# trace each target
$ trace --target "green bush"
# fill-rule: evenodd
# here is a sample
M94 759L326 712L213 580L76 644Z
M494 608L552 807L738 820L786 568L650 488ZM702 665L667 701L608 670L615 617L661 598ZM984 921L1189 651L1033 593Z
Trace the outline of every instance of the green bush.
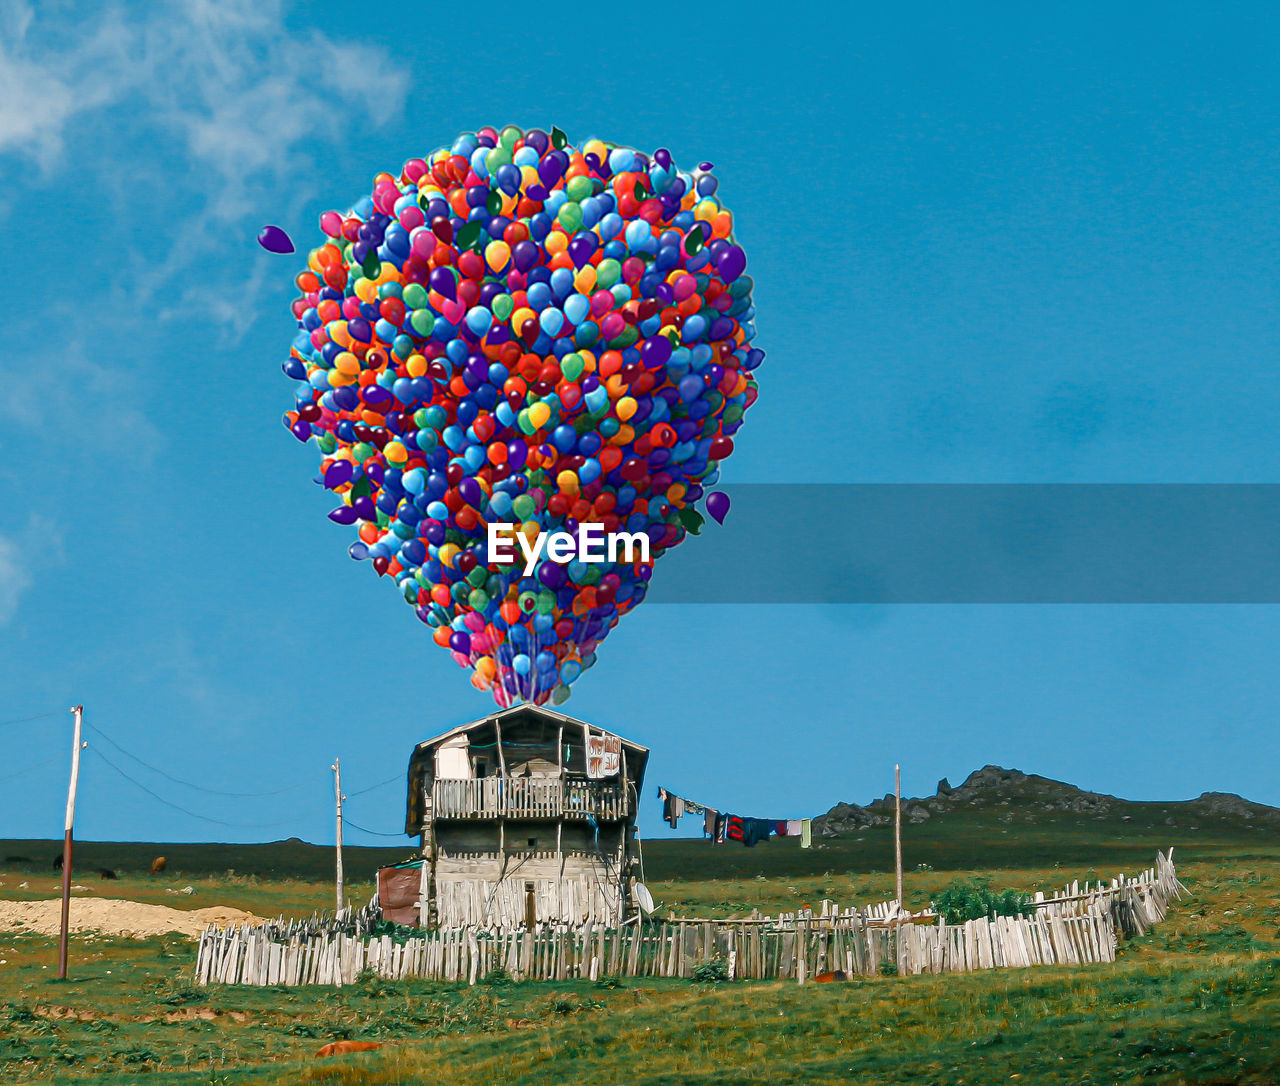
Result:
M693 969L691 975L691 980L696 983L720 983L728 980L728 965L724 957L716 956L698 963Z
M991 889L989 880L977 878L970 880L956 880L938 894L933 903L934 908L948 924L956 924L993 915L1019 917L1031 915L1035 910L1029 893L1008 889L996 891Z

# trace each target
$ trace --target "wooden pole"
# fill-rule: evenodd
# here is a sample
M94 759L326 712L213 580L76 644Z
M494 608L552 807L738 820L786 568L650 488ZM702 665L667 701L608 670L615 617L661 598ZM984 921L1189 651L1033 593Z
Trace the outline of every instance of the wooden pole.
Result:
M896 898L901 909L903 898L902 850L901 845L901 810L900 765L895 764L895 862L896 884Z
M62 872L62 892L58 968L57 977L64 980L67 975L70 894L71 890L73 829L80 762L83 707L78 705L70 710L74 717L74 733L72 759L65 819Z
M331 768L334 774L335 790L336 817L336 907L339 912L344 906L343 834L342 802L344 798L341 790L340 775L340 760L336 758Z

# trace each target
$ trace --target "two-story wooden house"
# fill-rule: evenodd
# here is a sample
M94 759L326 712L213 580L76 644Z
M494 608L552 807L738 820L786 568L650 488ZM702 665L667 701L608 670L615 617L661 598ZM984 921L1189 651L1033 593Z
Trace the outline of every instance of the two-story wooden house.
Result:
M648 750L613 733L545 707L520 704L453 729L416 746L410 761L406 833L421 836L422 872L403 873L418 880L419 907L412 913L429 926L452 927L471 925L507 928L545 923L597 921L616 926L630 914L636 855L635 820Z

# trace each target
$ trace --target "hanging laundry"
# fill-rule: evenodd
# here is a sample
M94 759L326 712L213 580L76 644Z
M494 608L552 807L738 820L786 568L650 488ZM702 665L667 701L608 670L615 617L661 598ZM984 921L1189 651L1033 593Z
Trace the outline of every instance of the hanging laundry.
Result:
M812 819L803 819L801 822L800 836L801 834L801 848L811 848Z
M678 828L678 822L685 812L684 799L659 787L659 797L663 803L663 817L673 829Z
M704 826L703 831L705 836L710 838L714 841L716 838L717 826L720 816L718 812L711 808L704 808Z
M729 816L726 827L726 839L739 841L746 847L752 847L759 842L768 838L777 824L771 820L733 816Z
M786 820L779 820L774 823L774 833L778 836L788 836L787 830L788 824Z

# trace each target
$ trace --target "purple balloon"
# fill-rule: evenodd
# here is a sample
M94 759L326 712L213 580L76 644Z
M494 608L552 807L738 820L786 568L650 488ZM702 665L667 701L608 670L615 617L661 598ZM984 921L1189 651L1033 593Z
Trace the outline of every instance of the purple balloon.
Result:
M553 152L542 158L538 165L537 170L539 178L548 190L552 189L563 174L563 166L557 155Z
M289 254L295 251L294 244L286 232L278 226L268 225L262 228L257 239L260 245L269 252L280 254Z
M331 490L350 482L353 476L354 468L350 461L342 460L335 460L324 474L324 484L326 488Z
M731 502L728 495L720 491L713 491L707 495L706 504L707 513L718 523L722 525L729 511Z
M452 272L448 268L438 267L431 272L429 280L430 288L450 300L456 300L456 281Z
M721 279L726 283L732 282L742 275L746 267L746 255L740 246L732 245L722 251L717 262L717 271Z

